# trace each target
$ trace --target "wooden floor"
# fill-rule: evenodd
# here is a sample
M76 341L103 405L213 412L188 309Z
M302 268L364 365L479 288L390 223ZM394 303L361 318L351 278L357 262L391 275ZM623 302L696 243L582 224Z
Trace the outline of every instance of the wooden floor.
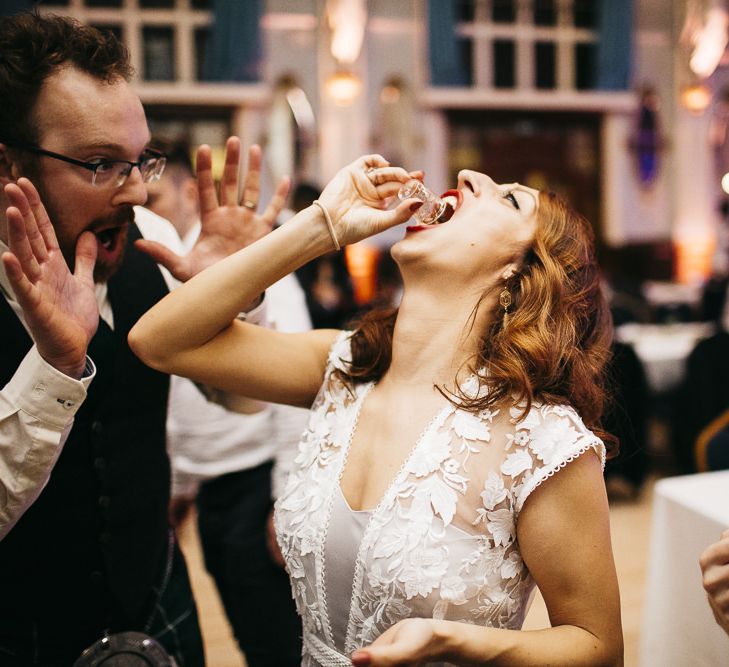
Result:
M625 645L625 667L636 667L638 663L639 641L650 528L652 484L647 484L636 501L611 503L612 540L621 590L622 615ZM245 662L233 639L213 584L203 568L194 520L190 517L180 532L180 542L187 558L200 616L206 651L208 667L245 667ZM547 613L538 594L526 620L525 628L548 627Z

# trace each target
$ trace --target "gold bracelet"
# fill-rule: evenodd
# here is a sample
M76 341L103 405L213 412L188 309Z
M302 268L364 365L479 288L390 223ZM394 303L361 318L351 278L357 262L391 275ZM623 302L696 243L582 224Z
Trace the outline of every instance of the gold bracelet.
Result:
M329 233L334 244L336 250L340 250L341 247L335 232L332 220L328 211L324 205L317 199L312 202L312 204L317 206L322 212L326 222Z

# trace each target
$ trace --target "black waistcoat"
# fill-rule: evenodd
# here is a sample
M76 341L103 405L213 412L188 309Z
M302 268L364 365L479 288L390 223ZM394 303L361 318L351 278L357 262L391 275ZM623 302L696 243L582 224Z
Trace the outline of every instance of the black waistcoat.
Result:
M126 343L127 333L136 320L168 291L155 262L133 248L133 239L141 237L135 225L131 225L124 264L109 282L109 296L114 312L114 332L102 320L88 351L98 370L45 490L0 544L0 627L26 628L31 621L35 628L56 627L79 633L79 643L88 642L88 636L116 626L140 625L148 615L152 587L157 584L165 567L168 538L166 517L169 493L169 464L164 443L169 377L148 368L135 357ZM0 298L0 387L9 381L32 341L4 299Z

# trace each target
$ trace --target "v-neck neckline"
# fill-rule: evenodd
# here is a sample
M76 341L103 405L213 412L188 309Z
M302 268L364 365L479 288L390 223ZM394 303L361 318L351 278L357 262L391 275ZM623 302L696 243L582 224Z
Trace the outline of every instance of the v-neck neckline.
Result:
M375 507L367 508L353 509L352 505L342 488L341 483L347 464L353 440L356 433L362 408L367 397L375 386L375 382L371 382L361 391L350 427L337 478L337 487L349 511L353 513L369 513L371 517L375 515L389 497L393 489L400 479L404 471L422 444L437 422L442 421L451 410L455 409L453 405L447 401L433 415L421 431L394 475L387 484L383 493Z
M439 423L444 421L454 406L447 401L428 421L395 474L389 482L376 506L372 508L354 510L341 487L341 480L345 470L353 439L356 432L362 408L365 400L375 385L375 382L370 382L362 391L358 399L341 459L334 492L339 493L347 509L351 514L363 516L365 520L357 550L350 597L350 606L344 641L345 652L352 642L353 622L353 613L352 602L362 585L363 569L363 550L367 548L368 538L382 511L393 499L395 491L412 459L421 448L427 437ZM332 637L331 619L326 617L326 632ZM323 540L327 540L328 525ZM326 588L324 588L324 593L326 597Z

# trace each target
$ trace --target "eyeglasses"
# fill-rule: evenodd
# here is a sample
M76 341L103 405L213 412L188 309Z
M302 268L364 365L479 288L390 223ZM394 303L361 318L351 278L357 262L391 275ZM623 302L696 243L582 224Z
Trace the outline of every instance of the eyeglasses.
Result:
M100 159L92 162L83 161L50 151L38 147L26 145L15 145L5 141L7 146L39 155L63 161L91 171L91 185L108 185L112 184L116 187L120 187L125 183L133 168L138 168L144 182L148 183L160 179L166 164L166 157L161 153L152 149L145 149L139 161L113 160Z

